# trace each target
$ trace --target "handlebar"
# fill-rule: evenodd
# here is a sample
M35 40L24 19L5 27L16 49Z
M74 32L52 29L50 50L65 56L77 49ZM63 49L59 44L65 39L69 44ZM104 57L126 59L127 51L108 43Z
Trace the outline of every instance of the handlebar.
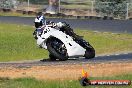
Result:
M57 23L50 23L52 24L44 25L48 27L54 27L52 28L57 27Z
M65 24L61 22L57 23L52 22L48 24L42 26L41 28L47 27L51 27L55 28L56 27L60 28L64 26Z

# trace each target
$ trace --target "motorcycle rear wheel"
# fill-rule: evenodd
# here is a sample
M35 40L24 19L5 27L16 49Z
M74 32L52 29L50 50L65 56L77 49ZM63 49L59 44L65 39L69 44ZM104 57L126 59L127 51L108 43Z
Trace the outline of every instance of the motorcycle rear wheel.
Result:
M78 37L75 41L81 46L86 49L84 57L87 59L91 59L95 57L95 50L89 43L82 39L78 39Z
M51 61L55 61L57 58L51 54L49 54L49 58Z
M87 59L91 59L95 57L95 52L94 48L90 48L86 49L84 57Z

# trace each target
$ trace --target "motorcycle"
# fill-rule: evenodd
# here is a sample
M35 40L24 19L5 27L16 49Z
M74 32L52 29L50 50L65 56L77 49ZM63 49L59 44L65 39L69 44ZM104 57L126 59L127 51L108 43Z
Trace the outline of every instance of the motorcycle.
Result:
M80 36L76 35L67 23L63 22L55 23L54 22L46 24L43 28L39 28L35 30L33 34L35 39L36 39L37 43L38 46L44 49L47 49L49 52L49 58L52 60L56 60L58 59L62 61L68 60L68 58L74 58L85 57L86 59L90 59L95 57L95 51L93 47L88 43L90 42L86 42L83 38L80 38Z

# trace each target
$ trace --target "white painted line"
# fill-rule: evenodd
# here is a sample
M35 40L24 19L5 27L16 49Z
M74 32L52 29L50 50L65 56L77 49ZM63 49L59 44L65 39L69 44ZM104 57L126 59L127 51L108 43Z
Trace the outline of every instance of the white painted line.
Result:
M111 55L106 55L109 56Z
M129 53L125 53L123 54L127 54Z
M121 55L119 54L114 54L117 55Z
M101 33L98 31L93 31L93 32L97 33Z

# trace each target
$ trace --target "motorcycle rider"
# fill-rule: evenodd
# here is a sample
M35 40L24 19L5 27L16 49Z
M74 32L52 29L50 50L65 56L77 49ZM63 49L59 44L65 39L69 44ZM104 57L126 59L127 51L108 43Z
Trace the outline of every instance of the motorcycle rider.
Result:
M79 38L81 37L77 35L76 35L73 30L74 29L70 28L69 24L68 24L65 22L61 22L55 23L51 21L49 21L48 25L49 23L52 24L56 24L54 26L58 27L60 30L61 31L65 32L66 34L73 37L74 38L80 39ZM44 17L42 12L38 12L36 16L35 21L34 21L36 29L34 33L32 34L35 35L35 33L40 32L40 35L42 33L43 29L43 28L47 23L45 19L45 17ZM36 39L36 38L34 35L35 39Z
M35 30L33 34L34 38L37 39L37 34L36 36L37 32L41 35L43 31L42 27L44 26L46 21L45 22L45 17L44 17L42 12L38 12L37 14L34 22L35 26Z

